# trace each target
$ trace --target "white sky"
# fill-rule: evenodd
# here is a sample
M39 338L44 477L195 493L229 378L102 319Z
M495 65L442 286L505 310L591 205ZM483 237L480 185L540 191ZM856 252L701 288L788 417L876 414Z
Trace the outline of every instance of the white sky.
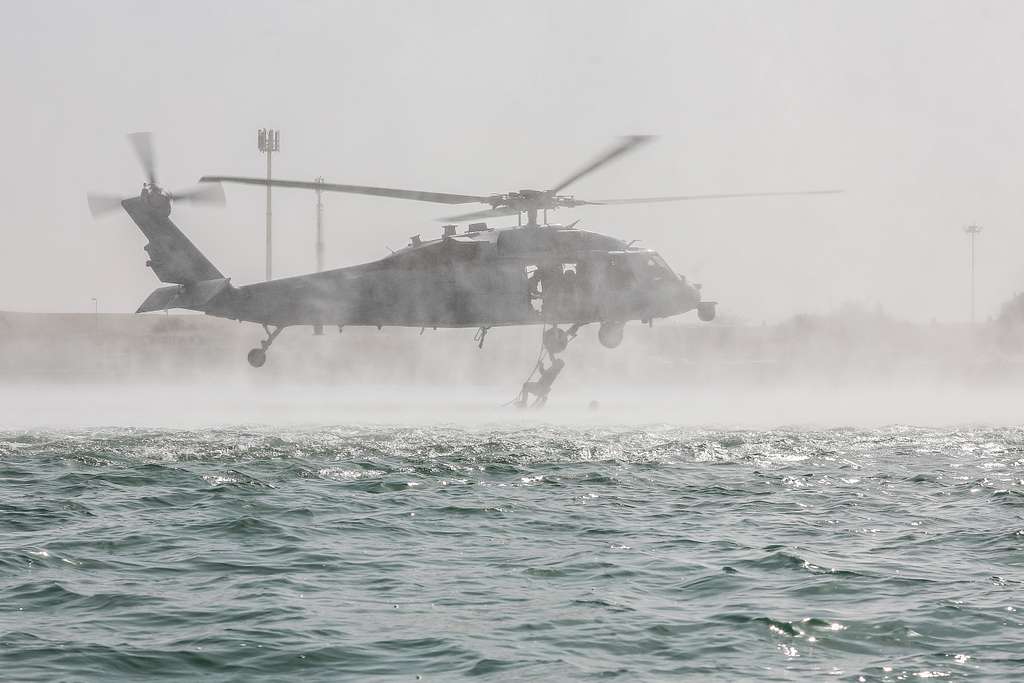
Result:
M255 148L257 127L281 128L282 152L275 159L275 176L466 193L549 187L625 133L655 133L661 138L570 188L583 198L843 187L847 194L834 197L755 199L561 211L551 217L657 248L677 270L705 284L705 296L720 301L720 311L754 321L827 310L854 300L916 320L960 320L968 315L966 222L980 222L978 314L987 317L1024 284L1022 213L1024 94L1018 73L1024 61L1024 2L488 2L452 0L443 2L180 2L6 3L1 33L4 220L0 225L0 310L88 311L97 296L104 311L131 311L159 283L144 265L143 238L124 214L94 222L87 211L86 191L136 193L143 178L123 135L138 130L156 131L162 185L184 188L204 173L262 174L265 160ZM433 236L450 206L331 194L327 201L328 266L341 266L378 258L416 233ZM264 194L260 188L229 187L226 209L175 209L174 219L219 268L240 284L263 279ZM275 275L297 274L313 269L313 193L275 192Z

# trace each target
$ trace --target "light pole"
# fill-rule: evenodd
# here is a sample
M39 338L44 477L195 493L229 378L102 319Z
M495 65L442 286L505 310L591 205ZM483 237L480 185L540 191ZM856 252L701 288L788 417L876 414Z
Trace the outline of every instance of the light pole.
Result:
M315 180L316 186L316 197L317 201L316 210L316 271L320 273L323 269L324 255L324 249L322 223L323 212L322 195L322 191L323 177L317 177Z
M272 159L273 153L280 150L279 130L261 129L258 132L258 147L260 152L266 154L267 160L267 187L266 210L266 279L270 280L272 276L272 212L271 191Z
M323 214L322 191L323 177L317 176L314 181L316 185L316 242L315 246L316 252L316 272L322 272L324 261L324 248L322 222ZM315 324L313 327L313 333L318 336L323 335L323 324Z
M982 231L982 227L977 225L972 224L963 228L964 232L968 234L970 246L970 271L971 289L970 293L971 315L970 317L972 325L975 323L975 240L977 235Z

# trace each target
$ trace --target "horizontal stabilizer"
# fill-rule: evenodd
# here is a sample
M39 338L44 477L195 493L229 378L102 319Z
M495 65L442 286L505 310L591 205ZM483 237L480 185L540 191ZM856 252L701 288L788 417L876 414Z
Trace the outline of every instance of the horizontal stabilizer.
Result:
M213 300L230 286L230 279L222 278L220 279L207 280L188 285L175 285L159 288L153 291L135 312L140 313L165 310L176 308L204 311Z
M175 285L173 286L162 287L154 290L140 306L136 312L139 313L167 310L171 308L176 307L173 302L177 298L180 291L184 287Z

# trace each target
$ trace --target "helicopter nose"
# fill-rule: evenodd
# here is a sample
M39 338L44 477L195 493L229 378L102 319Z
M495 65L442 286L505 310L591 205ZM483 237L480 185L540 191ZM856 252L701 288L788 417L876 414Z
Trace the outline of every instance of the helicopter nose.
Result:
M697 306L701 299L700 285L682 282L677 295L677 301L681 306L683 311L691 310Z

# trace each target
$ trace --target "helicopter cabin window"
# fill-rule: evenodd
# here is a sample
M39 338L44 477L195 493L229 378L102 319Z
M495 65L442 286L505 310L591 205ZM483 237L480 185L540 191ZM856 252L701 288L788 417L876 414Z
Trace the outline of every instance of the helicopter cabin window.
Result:
M567 296L574 296L579 288L580 284L578 277L580 272L576 263L563 263L561 267L561 276L560 287Z
M546 302L550 305L558 307L564 304L568 304L575 300L584 285L580 279L582 274L580 264L574 262L558 263L544 266L533 264L525 266L528 299L534 310L541 313Z

